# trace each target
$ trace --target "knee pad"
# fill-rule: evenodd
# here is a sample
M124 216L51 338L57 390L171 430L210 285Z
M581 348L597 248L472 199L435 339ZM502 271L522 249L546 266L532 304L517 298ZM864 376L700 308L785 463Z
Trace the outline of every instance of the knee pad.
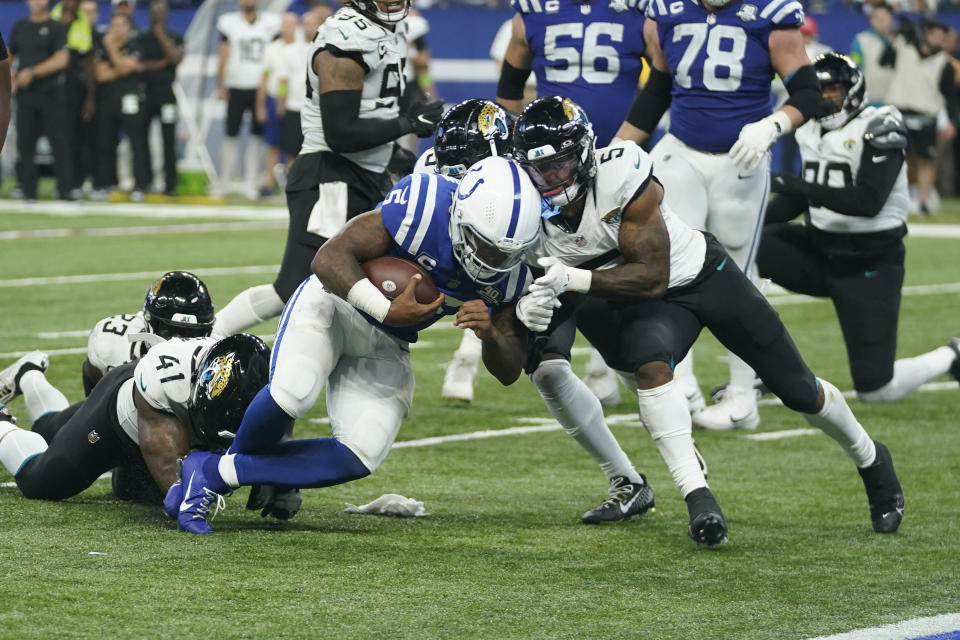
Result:
M541 394L555 395L563 389L565 380L572 371L570 363L564 359L553 359L542 361L530 376L532 382Z
M312 370L311 359L305 356L298 355L282 365L278 363L270 382L270 393L272 398L282 410L294 419L298 419L309 411L317 401L323 382L317 380L317 374Z

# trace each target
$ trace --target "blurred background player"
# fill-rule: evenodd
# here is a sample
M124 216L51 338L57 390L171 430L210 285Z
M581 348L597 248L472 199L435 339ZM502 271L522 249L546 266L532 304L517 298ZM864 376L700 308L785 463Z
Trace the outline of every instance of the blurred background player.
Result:
M824 110L819 118L809 121L796 132L805 170L802 177L782 173L773 177L771 198L757 263L761 275L790 290L803 294L832 298L845 340L852 377L858 397L865 402L894 402L915 390L922 384L949 371L960 380L959 339L920 356L895 360L900 299L904 275L904 244L909 202L905 161L907 131L900 113L893 107L868 107L864 74L848 56L830 52L814 60L824 99ZM804 213L807 225L787 224L788 220Z
M644 20L642 13L635 2L558 2L555 10L536 0L513 0L512 7L516 11L497 89L497 101L510 112L519 113L522 109L525 83L532 72L536 75L537 96L560 95L569 97L583 108L594 124L599 147L609 144L633 99L643 66L644 42L639 36ZM465 332L461 343L446 371L442 391L443 398L468 402L473 400L473 383L480 355L480 344L469 332ZM611 406L619 402L619 382L595 350L591 350L585 381L604 405Z
M217 30L220 36L220 43L218 53L217 84L218 98L227 101L226 136L223 141L220 169L220 189L226 191L234 175L237 152L237 139L245 113L249 114L250 128L246 143L244 181L244 193L253 198L258 197L259 165L263 153L261 142L263 123L256 118L256 92L263 74L265 49L268 43L277 37L280 27L280 16L270 13L261 13L258 9L258 0L239 0L240 11L226 13L220 16L217 22Z
M397 138L412 132L423 138L432 134L444 108L440 102L414 104L402 115L398 105L406 87L402 66L407 50L405 17L409 8L409 0L355 0L322 23L308 52L308 89L301 117L304 143L288 175L286 191L290 219L285 250L278 276L273 284L248 288L233 299L217 316L215 335L230 335L279 315L290 296L310 273L310 262L328 237L336 233L349 218L374 209L392 187L392 180L386 170Z
M281 18L279 38L269 43L266 48L263 74L257 89L256 100L257 119L264 124L263 138L268 147L261 181L262 187L261 195L270 195L278 186L275 169L280 161L283 131L283 122L286 111L286 100L295 83L305 92L305 83L302 79L308 47L303 38L298 16L288 11ZM292 153L295 157L299 147ZM296 126L299 130L299 119Z
M93 159L87 151L89 145L95 138L93 124L96 84L93 55L93 27L86 13L80 10L78 0L62 0L51 12L52 17L61 21L67 28L67 49L70 56L64 79L65 109L65 119L62 124L71 161L73 189L71 195L75 200L82 195L81 188L90 174Z
M640 143L648 139L665 111L670 108L670 132L653 148L652 155L667 203L691 227L713 233L744 273L751 273L768 192L770 147L777 138L818 113L821 100L816 78L799 31L804 19L802 5L796 0L766 0L757 3L723 0L671 3L655 0L647 5L647 21L644 26L646 51L652 67L649 79L639 94L617 136ZM676 367L676 376L694 414L694 424L709 428L755 428L759 422L752 368L730 353L730 382L721 401L707 409L693 373L691 355ZM771 82L776 72L783 80L790 97L771 115Z

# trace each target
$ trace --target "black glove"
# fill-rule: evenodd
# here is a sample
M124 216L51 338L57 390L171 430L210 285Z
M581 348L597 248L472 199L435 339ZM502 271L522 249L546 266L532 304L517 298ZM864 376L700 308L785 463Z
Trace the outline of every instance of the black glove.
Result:
M791 174L780 173L774 174L771 178L771 191L774 193L779 193L795 195L806 195L808 191L808 184L804 179L799 176Z
M415 134L419 137L424 138L433 135L435 129L440 119L444 112L444 104L441 100L427 103L421 103L413 105L408 109L407 113L400 117L404 129Z
M412 174L417 161L417 157L414 153L395 142L387 168L388 172L397 178Z

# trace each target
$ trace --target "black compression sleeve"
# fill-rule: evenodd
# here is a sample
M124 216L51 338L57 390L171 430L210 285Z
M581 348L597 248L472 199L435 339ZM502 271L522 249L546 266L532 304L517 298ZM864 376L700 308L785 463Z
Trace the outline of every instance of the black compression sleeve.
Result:
M815 71L812 65L806 65L796 70L787 80L785 84L789 97L785 104L792 106L800 112L805 121L818 115L822 102L821 88Z
M319 101L325 138L331 149L337 153L357 152L384 144L412 131L406 119L402 117L395 119L359 119L361 90L340 90L319 94Z
M672 79L670 73L652 68L648 79L642 90L638 93L631 106L625 122L647 133L652 133L663 115L670 106Z
M899 149L878 149L868 144L864 144L859 170L851 186L840 188L808 183L805 189L807 197L812 205L825 207L842 214L859 217L872 217L878 214L886 202L893 188L904 161L904 152Z
M768 203L764 220L765 225L779 224L788 222L808 210L808 202L806 197L798 194L777 193L772 195Z
M523 98L524 87L532 69L520 69L513 66L508 61L504 60L502 66L497 88L497 97L509 100L518 100Z

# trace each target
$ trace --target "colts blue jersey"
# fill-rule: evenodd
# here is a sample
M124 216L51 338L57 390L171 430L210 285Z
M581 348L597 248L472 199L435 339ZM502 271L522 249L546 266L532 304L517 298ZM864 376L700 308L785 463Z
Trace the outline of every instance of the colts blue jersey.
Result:
M533 53L533 69L536 77L538 96L557 95L568 97L584 109L593 126L599 148L607 146L626 116L634 97L642 66L644 17L637 0L511 0L513 8L521 15L530 47Z
M799 28L804 19L803 9L797 0L759 0L736 2L714 13L709 12L696 0L649 0L646 16L656 21L659 40L673 77L670 132L685 144L699 150L715 153L726 153L737 139L742 126L768 116L772 111L771 84L774 74L770 61L769 37L772 30L786 28Z
M385 331L410 342L416 342L418 331L432 324L443 315L454 315L461 303L469 300L482 299L487 305L495 308L515 301L525 292L533 280L528 268L522 264L494 285L480 285L470 279L455 259L449 233L450 212L458 182L437 174L412 174L399 181L379 206L383 222L396 244L389 250L390 255L416 262L429 272L434 283L445 296L445 301L436 317L419 325L411 327L394 327L379 325Z

